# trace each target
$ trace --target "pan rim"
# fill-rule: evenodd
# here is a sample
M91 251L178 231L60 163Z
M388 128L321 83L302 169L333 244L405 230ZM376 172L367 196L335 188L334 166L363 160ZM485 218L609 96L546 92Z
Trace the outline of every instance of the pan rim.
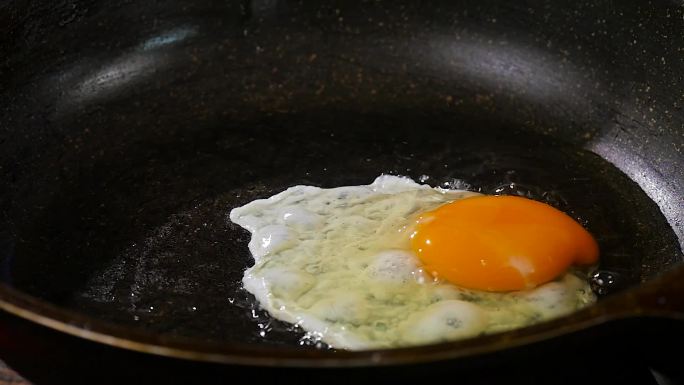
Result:
M684 314L659 313L648 307L640 306L638 299L674 275L684 275L684 263L660 276L601 300L596 304L562 317L523 328L464 340L412 347L357 351L329 351L288 347L263 346L240 343L221 343L198 340L186 337L154 333L139 329L128 328L91 316L57 306L46 301L22 292L4 283L0 283L0 309L15 316L55 331L93 342L116 348L172 358L220 364L275 367L306 367L329 368L386 366L444 361L477 356L541 342L591 328L609 322L640 316L672 317L684 319Z

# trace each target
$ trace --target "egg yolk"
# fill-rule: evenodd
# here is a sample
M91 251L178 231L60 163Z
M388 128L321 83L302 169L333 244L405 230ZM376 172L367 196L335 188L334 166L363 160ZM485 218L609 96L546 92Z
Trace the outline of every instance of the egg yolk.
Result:
M411 246L424 265L425 270L456 285L473 289L489 291L510 291L530 288L552 280L560 275L572 264L596 264L599 252L597 242L583 227L566 214L546 204L517 196L479 196L459 200L439 207L420 216L415 230L411 236Z

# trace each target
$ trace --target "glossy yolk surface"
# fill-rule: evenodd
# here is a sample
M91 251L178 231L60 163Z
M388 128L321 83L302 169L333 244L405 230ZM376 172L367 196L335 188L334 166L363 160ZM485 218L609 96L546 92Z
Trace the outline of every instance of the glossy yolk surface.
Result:
M599 253L597 242L583 227L566 214L546 204L525 198L512 196L482 196L463 199L447 204L420 216L416 229L411 236L411 246L423 263L425 270L456 285L473 289L492 291L510 291L530 288L554 279L562 273L572 264L592 264L597 261Z

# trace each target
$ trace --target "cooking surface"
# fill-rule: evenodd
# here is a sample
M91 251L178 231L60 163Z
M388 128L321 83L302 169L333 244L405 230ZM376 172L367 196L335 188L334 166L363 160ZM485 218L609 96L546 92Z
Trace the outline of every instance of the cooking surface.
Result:
M577 1L560 8L554 2L436 1L427 6L417 2L293 1L193 1L144 2L79 0L49 3L15 0L10 11L0 10L0 51L7 53L0 63L0 177L6 183L0 191L0 276L3 299L61 319L78 330L112 332L102 320L118 323L117 335L164 344L179 336L192 336L195 350L207 348L201 341L250 343L252 361L292 355L318 363L319 357L350 357L336 352L322 354L297 344L300 336L255 310L252 300L236 284L250 260L246 250L247 234L226 222L230 208L299 183L327 186L367 183L382 172L421 177L436 185L461 180L486 192L526 193L569 211L589 227L602 244L604 276L616 276L617 287L635 285L681 260L684 241L682 156L684 119L680 89L684 89L681 38L683 9L668 2ZM95 345L76 350L87 341L59 334L44 334L34 325L12 330L11 336L46 336L33 342L54 353L43 365L97 367L110 347ZM518 352L501 346L526 333L571 346L575 339L547 338L554 333L588 325L568 320L479 342L500 348L492 356L514 358ZM418 362L421 357L450 357L449 365L467 365L457 355L478 349L466 343L385 355ZM82 318L14 295L9 286L94 318ZM652 309L676 309L678 293L651 297ZM617 327L612 324L586 333L580 353ZM81 362L67 361L64 351L84 353ZM640 339L646 326L632 324L631 338ZM605 307L620 314L642 307L630 301L628 308ZM642 351L637 343L625 345L624 354ZM383 354L357 357L372 365ZM599 323L603 313L577 316ZM16 351L2 357L21 365ZM152 333L142 338L136 328ZM108 367L125 362L114 358Z
M248 233L228 221L229 210L257 198L264 198L295 184L334 186L369 183L382 172L414 176L428 175L431 185L466 187L488 193L520 194L548 202L578 218L596 236L602 251L600 268L614 273L616 286L636 284L680 256L676 238L655 205L634 184L611 165L585 150L513 128L475 120L454 120L437 114L417 117L404 114L358 116L325 111L318 114L279 115L248 123L216 122L198 136L169 131L164 140L130 144L117 159L103 158L82 165L73 177L63 174L60 181L43 190L43 194L54 193L39 211L31 212L18 227L20 236L14 246L15 258L7 266L7 279L18 288L61 305L106 320L159 332L208 340L297 345L303 334L267 316L240 286L243 270L253 263L247 249ZM98 152L84 144L86 154Z

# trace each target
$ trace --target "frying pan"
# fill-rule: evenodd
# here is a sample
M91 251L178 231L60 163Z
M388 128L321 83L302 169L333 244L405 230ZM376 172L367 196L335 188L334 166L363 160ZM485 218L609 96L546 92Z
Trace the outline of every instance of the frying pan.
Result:
M285 372L303 379L350 382L363 378L423 378L448 372L470 380L486 380L492 366L527 379L532 374L576 379L561 361L575 367L600 368L610 361L622 362L620 373L629 373L630 364L649 357L654 365L669 363L665 347L681 343L684 306L682 261L684 190L684 29L682 8L674 2L610 1L428 1L170 1L150 2L75 0L48 2L17 0L0 4L0 176L0 290L2 358L35 381L129 382L146 378L172 382L190 378L280 378ZM269 317L239 285L243 270L252 263L247 248L248 234L226 219L231 208L300 183L325 187L367 183L382 173L406 175L433 185L467 188L487 193L524 195L554 205L578 219L597 237L603 256L591 283L600 297L598 304L568 317L511 332L469 340L406 349L346 352L311 346L301 332Z

